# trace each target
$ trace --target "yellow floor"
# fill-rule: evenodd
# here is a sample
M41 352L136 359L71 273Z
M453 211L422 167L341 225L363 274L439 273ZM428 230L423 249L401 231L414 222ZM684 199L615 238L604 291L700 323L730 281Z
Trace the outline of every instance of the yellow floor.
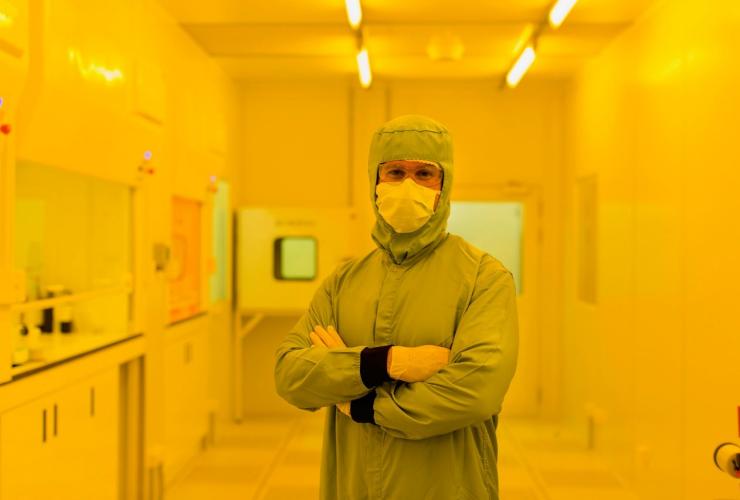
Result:
M168 500L300 500L317 498L323 412L291 418L250 420L238 425L221 425L215 445L204 451L179 481L170 488L167 495ZM619 481L597 457L584 450L583 439L571 437L557 426L537 421L503 419L499 429L500 451L499 466L502 500L632 500L636 498L624 489Z

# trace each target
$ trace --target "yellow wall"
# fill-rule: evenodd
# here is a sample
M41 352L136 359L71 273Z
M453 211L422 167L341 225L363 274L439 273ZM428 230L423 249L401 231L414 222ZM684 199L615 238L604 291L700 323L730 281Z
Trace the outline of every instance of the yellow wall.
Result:
M736 192L739 184L737 141L740 112L737 83L740 73L732 62L740 39L740 7L732 1L699 3L681 0L661 2L579 73L570 90L567 161L568 227L566 316L563 397L566 414L579 425L586 422L588 407L597 418L596 446L610 458L619 473L646 499L704 499L735 496L737 484L714 469L712 453L716 444L737 438L737 360L740 349L740 323L734 310L738 295L740 239L730 225L740 206ZM594 306L577 300L578 240L579 229L575 206L577 180L595 174L598 180L597 259L597 302Z
M243 86L244 114L242 144L245 164L242 188L243 200L258 206L280 205L293 206L348 207L349 122L350 87L341 81L286 83L251 83Z

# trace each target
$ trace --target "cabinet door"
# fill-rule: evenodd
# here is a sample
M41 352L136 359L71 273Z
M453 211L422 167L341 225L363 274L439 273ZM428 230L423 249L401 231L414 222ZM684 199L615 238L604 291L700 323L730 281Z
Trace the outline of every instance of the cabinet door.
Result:
M86 400L82 382L77 382L51 395L48 404L51 416L50 431L54 444L54 466L60 475L58 487L53 496L57 500L70 500L91 498L87 489L89 478L95 475L95 457L86 454L88 443L92 438L86 416Z
M119 456L119 389L118 366L93 377L81 383L80 391L84 400L82 407L85 430L78 440L77 453L85 457L87 473L82 494L78 494L77 498L93 500L117 500L118 494L119 478L118 474Z
M190 377L193 389L192 396L192 417L193 440L199 444L202 437L207 432L208 424L208 419L206 403L207 399L208 373L208 357L209 353L207 339L208 331L205 329L197 332L193 337L192 342L192 352L190 366Z
M77 383L55 393L7 412L0 417L0 500L36 500L42 498L53 498L57 500L114 500L118 499L119 427L119 400L118 367Z
M50 434L50 416L46 406L47 400L41 399L9 411L3 414L0 420L0 498L5 499L29 500L37 498L43 498L45 494L51 494L55 478L51 477L53 461L53 445Z
M116 367L78 382L52 395L49 402L51 417L50 434L55 441L54 456L55 466L60 474L59 487L53 496L56 500L114 500L118 499L119 427L119 403L118 368Z
M184 464L187 458L187 452L185 447L188 424L186 417L187 411L187 395L189 382L185 368L185 343L181 339L169 345L165 350L164 385L165 392L164 401L164 431L165 453L165 476L167 482L171 481L176 475Z
M187 413L186 417L188 425L185 437L189 453L197 453L201 438L205 432L207 423L205 412L206 368L205 364L206 358L206 352L203 340L203 332L197 331L185 341L185 374L189 389L187 396Z
M207 346L205 340L206 331L196 329L174 342L165 349L165 444L166 448L165 467L165 481L169 482L179 473L183 466L199 452L201 438L207 431L206 393L207 375Z

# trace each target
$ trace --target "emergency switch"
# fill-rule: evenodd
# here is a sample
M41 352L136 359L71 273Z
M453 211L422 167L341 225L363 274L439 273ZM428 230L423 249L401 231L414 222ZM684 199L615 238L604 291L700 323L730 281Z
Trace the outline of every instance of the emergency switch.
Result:
M1 125L0 126L0 133L2 133L4 135L9 135L12 129L10 124L3 124Z

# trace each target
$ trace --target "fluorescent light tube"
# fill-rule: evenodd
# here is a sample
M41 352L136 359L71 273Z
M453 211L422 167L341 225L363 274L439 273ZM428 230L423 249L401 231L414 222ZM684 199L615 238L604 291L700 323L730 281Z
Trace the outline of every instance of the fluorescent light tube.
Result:
M533 47L528 45L524 50L506 76L506 82L509 87L513 88L518 85L524 75L534 62L536 55Z
M354 29L358 29L362 21L362 11L360 3L360 0L345 0L347 15L350 26Z
M372 82L372 76L370 67L368 54L366 49L362 48L357 55L357 60L359 75L360 83L363 88L369 88Z
M577 0L557 0L551 9L549 15L549 19L550 25L554 28L558 28L563 22L574 6Z

